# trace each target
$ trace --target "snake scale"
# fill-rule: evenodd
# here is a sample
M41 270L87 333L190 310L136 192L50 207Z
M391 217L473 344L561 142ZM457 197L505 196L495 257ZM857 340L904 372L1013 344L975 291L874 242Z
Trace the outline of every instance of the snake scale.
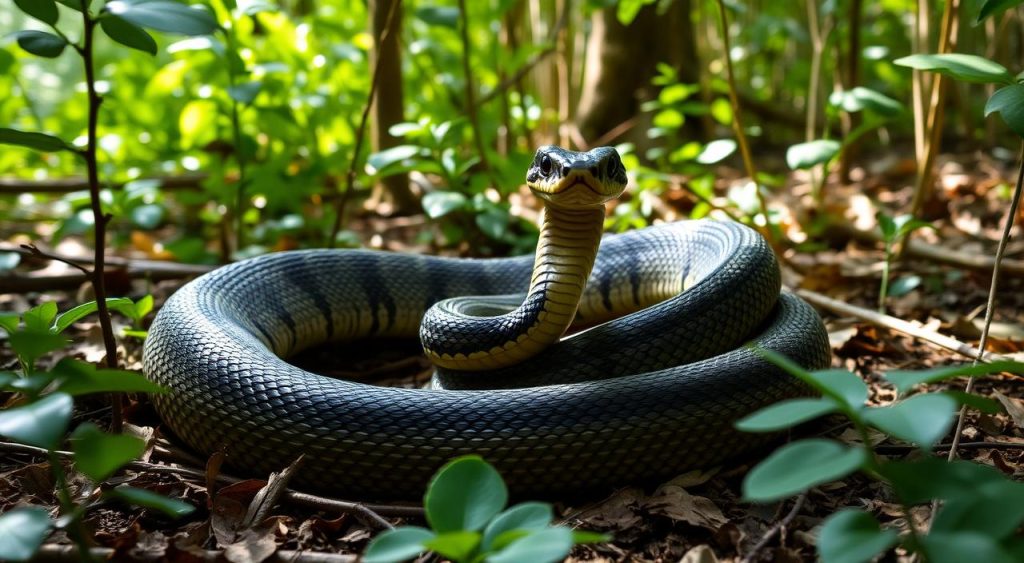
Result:
M499 468L514 494L544 496L668 478L690 469L712 466L767 444L774 437L735 431L734 420L761 407L809 392L797 379L761 359L744 344L779 351L811 370L830 365L828 338L816 312L798 297L780 290L779 268L772 250L756 231L737 223L703 220L672 223L599 238L604 201L622 191L626 173L611 148L582 153L542 146L528 174L527 183L547 204L537 255L495 259L457 259L360 250L302 250L265 255L222 267L185 285L167 300L151 326L144 350L144 372L170 391L153 398L159 414L182 441L202 452L226 450L229 465L253 474L280 470L303 453L306 461L293 482L301 487L368 498L412 498L421 495L430 476L450 458L474 452ZM431 389L386 388L320 376L293 366L283 359L319 343L374 337L413 337L420 333L429 357L441 364ZM594 216L599 227L573 225L575 209ZM558 338L569 323L589 328ZM527 297L465 298L520 294L529 287ZM595 257L580 250L601 243Z

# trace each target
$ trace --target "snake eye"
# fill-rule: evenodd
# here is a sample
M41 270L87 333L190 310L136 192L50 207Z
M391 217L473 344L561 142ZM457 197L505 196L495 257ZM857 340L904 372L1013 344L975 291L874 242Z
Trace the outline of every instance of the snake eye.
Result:
M552 162L551 158L547 155L543 155L540 161L540 169L543 175L548 176L552 171Z

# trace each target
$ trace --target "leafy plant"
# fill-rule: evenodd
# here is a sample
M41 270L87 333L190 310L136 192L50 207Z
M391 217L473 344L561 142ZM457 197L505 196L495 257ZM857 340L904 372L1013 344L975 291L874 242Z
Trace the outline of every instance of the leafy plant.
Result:
M553 514L550 504L535 502L524 502L506 509L509 494L498 471L478 456L465 456L453 460L440 469L429 484L424 499L427 520L432 529L404 526L382 533L371 542L362 559L368 563L386 563L407 560L422 552L431 551L456 562L511 562L524 561L552 562L564 559L574 544L608 541L606 536L551 525Z
M912 394L917 386L958 377L983 375L1003 372L1024 373L1024 363L1007 361L971 366L954 366L922 371L891 371L884 376L895 388L900 399L888 406L867 407L868 386L853 373L843 370L807 371L785 357L764 349L756 352L814 388L821 397L786 400L758 411L735 423L738 429L751 432L777 432L832 413L846 417L861 437L861 444L847 445L831 439L802 439L781 447L747 474L743 484L743 495L751 501L768 502L783 499L858 471L889 486L903 507L909 527L903 532L884 527L867 511L857 508L844 509L827 518L818 537L818 552L824 562L863 563L898 545L933 562L962 561L974 556L986 561L1017 561L1024 552L1024 539L1014 533L1024 521L1024 484L1008 480L995 469L966 461L947 462L929 456L936 442L949 432L957 405L966 405L989 413L1001 410L998 403L990 399L957 391ZM874 454L871 430L914 445L923 456L915 460L887 461ZM941 500L942 504L927 532L917 529L910 515L910 506Z
M0 559L7 561L28 561L53 529L65 530L79 548L79 557L88 561L89 542L83 519L88 510L99 503L117 501L153 508L176 518L189 513L194 509L189 504L128 486L105 487L103 483L130 461L139 457L147 444L134 436L106 433L90 422L81 423L68 437L75 469L89 479L89 486L75 497L69 487L67 471L58 452L71 422L74 397L88 394L133 392L158 393L164 390L137 373L114 369L98 369L91 364L66 358L47 371L35 369L36 359L64 346L67 340L59 334L70 322L96 310L96 303L85 304L58 316L54 303L46 303L27 311L19 322L17 317L8 316L0 317L0 324L23 367L20 372L0 371L0 392L17 394L20 399L16 406L0 411L0 436L24 444L47 450L50 468L53 474L60 506L60 517L52 520L47 510L36 506L19 507L0 515ZM112 306L125 309L138 306L129 300Z
M898 241L905 240L913 231L923 228L935 228L932 224L908 215L901 215L894 218L879 210L876 216L882 235L885 248L885 255L878 304L878 311L884 314L886 310L885 305L889 291L889 283L891 262L894 254L893 250ZM906 293L901 287L900 293Z

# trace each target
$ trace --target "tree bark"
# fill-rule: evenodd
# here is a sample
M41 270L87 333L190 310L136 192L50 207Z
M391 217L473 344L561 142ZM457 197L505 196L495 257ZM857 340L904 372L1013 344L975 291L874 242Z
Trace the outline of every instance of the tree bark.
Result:
M371 63L371 69L380 64L380 87L376 90L371 125L371 135L374 151L380 151L401 144L401 139L391 136L388 131L391 126L404 121L404 105L400 42L402 15L401 0L369 0L369 8L374 44ZM419 201L410 189L408 175L401 173L382 178L380 184L376 189L373 201L387 201L393 214L408 214L418 211ZM396 11L392 20L392 29L386 32L388 16L392 9Z
M642 102L654 97L656 92L650 81L656 73L657 63L667 63L675 69L681 82L695 84L699 79L699 68L694 63L697 59L694 29L690 17L691 0L674 0L663 13L659 13L657 5L648 5L642 8L635 19L627 26L618 22L615 6L594 13L592 17L592 30L586 56L582 96L579 104L576 122L583 138L589 142L594 140L636 115Z

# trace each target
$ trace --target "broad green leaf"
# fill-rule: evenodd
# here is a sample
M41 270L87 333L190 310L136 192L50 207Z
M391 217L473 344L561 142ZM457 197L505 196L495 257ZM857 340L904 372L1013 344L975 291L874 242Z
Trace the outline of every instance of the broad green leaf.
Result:
M157 51L157 43L150 34L140 27L118 16L108 13L99 18L100 26L107 35L116 42L131 48L154 55Z
M68 43L61 37L51 33L37 30L22 30L15 34L19 46L26 51L35 55L46 58L55 58L61 55Z
M16 313L0 312L0 328L4 329L8 334L12 333L18 329L20 322L20 316Z
M896 229L896 234L898 237L902 237L911 233L916 230L923 228L930 228L935 229L935 226L929 222L921 219L917 219L909 214L903 214L893 218L893 222Z
M494 541L500 534L512 530L538 530L546 528L551 522L553 518L553 512L550 504L539 502L527 502L513 506L494 517L486 527L483 534L482 547L483 551L489 551Z
M645 5L654 3L656 0L619 0L616 15L620 23L626 26L630 25L634 20L641 9Z
M950 462L934 457L927 457L916 461L896 461L882 464L878 472L893 485L893 490L902 501L912 505L931 501L935 499L948 500L964 497L975 498L977 490L983 489L992 483L999 483L1005 480L1001 473L993 467L962 460Z
M149 230L157 228L163 220L165 213L164 205L156 204L143 204L131 209L130 214L133 223L141 228Z
M978 484L973 490L974 494L965 494L959 497L945 502L932 521L931 532L977 532L1001 539L1012 535L1024 520L1024 484L1007 479Z
M984 113L986 117L994 112L998 112L1007 126L1019 136L1024 137L1024 84L1017 83L1001 88L991 96L986 104Z
M1000 13L1012 7L1024 4L1024 0L985 0L979 11L976 22L980 23L980 22L989 17Z
M737 429L747 432L772 432L788 428L836 411L838 408L835 401L830 398L817 398L811 399L802 398L783 401L761 409L734 423Z
M915 54L897 59L894 63L898 65L926 71L932 71L964 81L980 83L1000 83L1009 84L1013 82L1013 78L1006 68L995 62L976 55L953 53L948 54Z
M8 340L12 348L24 364L31 370L37 360L50 352L63 348L69 342L64 336L46 331L17 331L9 334Z
M904 111L903 105L898 101L868 88L858 86L846 91L835 91L829 98L829 103L834 106L839 107L848 112L853 113L867 110L884 117L895 117Z
M843 404L854 410L862 408L868 396L867 386L861 378L848 370L840 369L827 369L809 373L807 381L824 393L837 398Z
M962 391L952 390L948 390L940 393L951 397L959 404L966 405L980 412L988 414L993 414L1005 412L1000 402L996 400Z
M0 560L7 561L30 561L50 531L52 524L46 509L36 506L28 506L15 508L5 513L0 515Z
M228 92L229 96L234 100L243 104L251 104L256 97L264 85L261 81L251 81L229 87Z
M8 144L21 146L44 152L71 151L75 149L62 140L54 136L42 133L22 131L8 128L0 128L0 144Z
M0 434L18 442L51 450L56 449L65 433L69 423L73 407L72 397L68 394L57 392L22 406L0 411Z
M93 423L87 422L78 426L69 438L75 461L76 468L91 479L95 483L99 483L107 479L125 464L140 457L146 446L145 441L131 435L117 435L104 433Z
M208 35L214 33L219 27L215 19L206 9L196 8L171 0L112 0L107 2L104 9L110 13L138 26L159 31L184 35Z
M427 550L424 543L434 538L435 534L430 530L419 527L404 526L381 533L371 541L362 557L363 563L390 563L408 560Z
M894 530L882 530L878 522L870 513L857 509L844 509L829 516L825 521L818 536L818 552L823 563L867 563L880 553L894 546L898 540L898 533Z
M489 521L505 507L508 499L508 492L503 480L497 470L478 456L463 456L452 461L442 467L430 482L424 500L427 521L438 534L453 531L474 531L482 529Z
M370 174L376 174L391 166L399 163L405 160L421 155L424 149L418 146L410 145L398 145L370 155L367 160L367 165Z
M437 219L465 206L467 199L463 194L457 192L447 191L434 191L424 195L422 199L422 204L425 214L432 219Z
M743 483L743 495L746 500L757 502L769 502L785 498L809 489L817 485L839 479L858 469L866 461L865 453L862 449L848 447L834 441L822 439L808 439L784 445L748 473Z
M806 169L817 165L826 163L833 159L840 151L841 145L838 141L825 139L821 139L792 145L787 149L786 158L787 165L792 169Z
M453 6L424 5L416 7L415 14L416 18L430 25L437 25L453 29L457 28L460 12L458 8Z
M953 422L953 415L957 404L953 398L942 394L933 393L916 395L888 406L869 408L864 414L864 420L887 434L908 442L913 443L929 451L933 445L948 432Z
M52 374L58 379L60 391L74 396L93 393L120 392L164 393L165 389L136 372L112 369L98 369L92 364L68 358L64 358L52 370Z
M497 208L476 214L475 222L482 232L490 238L496 240L503 240L504 236L507 232L510 220L510 215L506 210Z
M11 381L7 382L6 386L9 390L25 394L29 396L35 396L40 394L49 385L53 382L54 378L51 372L36 372L23 377L18 377Z
M424 542L424 546L445 558L454 561L468 561L470 557L479 546L481 539L481 533L474 531L465 531L459 530L440 534Z
M542 563L552 563L563 560L569 553L573 545L573 534L570 529L563 527L552 527L532 532L512 542L506 547L497 553L487 556L485 560L488 563L517 563L521 562Z
M708 143L696 157L696 162L707 165L719 162L731 155L736 150L737 146L736 142L731 139L718 139Z
M878 211L876 214L876 219L885 241L891 242L895 241L897 228L893 218L882 211Z
M921 276L916 275L900 276L893 280L890 285L888 291L888 295L891 297L900 297L908 294L919 286L922 282Z
M966 364L916 371L893 370L884 374L884 377L890 381L901 395L907 393L917 385L937 382L956 377L980 376L1004 372L1008 372L1024 376L1024 363L1011 361L998 361L990 363L973 366Z
M52 301L48 301L30 309L23 314L23 318L26 330L31 331L45 331L49 330L57 314L58 309L56 303Z
M53 323L49 328L51 332L61 333L71 325L98 310L98 305L96 301L89 301L76 306L61 314L56 316ZM125 308L133 311L133 304L131 300L127 298L106 298L106 304L110 310L121 310Z
M59 16L59 12L55 0L15 0L15 3L21 11L39 20L52 26L58 22Z
M194 506L183 501L166 497L148 490L125 486L119 486L108 491L105 496L116 498L131 504L160 511L173 518L177 518L188 515L195 510Z
M137 322L141 320L153 310L154 299L151 294L147 294L136 302L133 307L133 311L131 315L128 316Z
M953 533L930 533L920 537L929 563L962 563L971 561L989 563L1020 563L1018 559L1002 546L998 540L985 533L971 532L955 532Z

